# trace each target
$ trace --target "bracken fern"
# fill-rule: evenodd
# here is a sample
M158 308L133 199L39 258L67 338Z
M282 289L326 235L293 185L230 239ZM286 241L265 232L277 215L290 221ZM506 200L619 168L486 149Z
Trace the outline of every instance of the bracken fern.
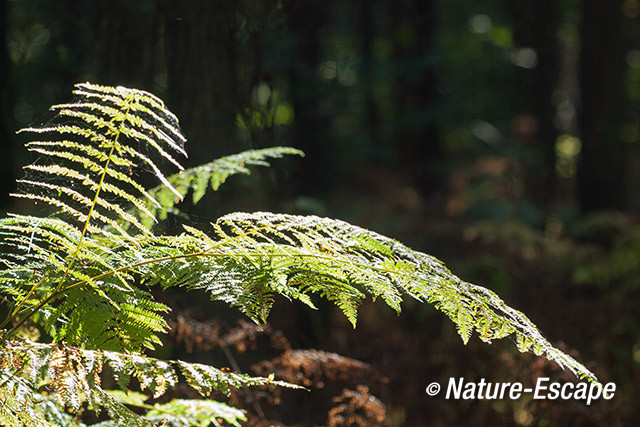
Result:
M582 378L597 381L592 373L574 359L552 346L525 315L511 308L490 290L459 279L438 260L376 233L335 219L258 212L229 214L215 221L208 231L185 226L181 235L163 235L152 232L154 223L177 211L176 204L190 193L196 204L210 187L215 191L231 174L248 173L248 166L268 166L268 159L302 152L284 147L248 151L184 171L178 159L185 156L184 139L177 120L160 99L145 91L85 83L76 85L74 103L52 106L53 118L45 124L21 130L35 137L26 146L40 158L26 168L26 175L14 196L51 206L52 211L39 215L12 215L0 220L1 252L0 290L5 309L0 350L0 424L11 426L34 425L83 425L70 415L85 408L106 412L110 420L99 425L152 425L165 419L171 425L238 424L246 418L241 411L211 400L174 400L165 404L145 405L145 395L128 392L130 378L135 378L142 390L157 398L182 377L205 397L217 390L228 395L230 388L266 384L296 387L270 378L249 377L183 361L163 361L144 355L143 351L162 344L158 336L168 328L163 316L170 308L154 300L148 289L152 286L198 289L237 308L256 322L265 322L277 294L314 308L314 297L332 300L355 326L359 304L368 295L379 298L398 312L405 296L433 304L454 322L465 344L475 331L484 342L514 334L519 350L543 354ZM26 339L30 325L49 335L51 344ZM108 371L120 390L104 390L101 384ZM155 176L159 186L149 188L147 175ZM146 411L143 416L131 411L130 406ZM167 165L178 172L166 174Z

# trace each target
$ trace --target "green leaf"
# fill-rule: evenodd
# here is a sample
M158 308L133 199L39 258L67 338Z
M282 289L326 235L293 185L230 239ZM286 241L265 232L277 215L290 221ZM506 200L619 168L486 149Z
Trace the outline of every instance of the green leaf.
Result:
M211 425L220 427L224 425L221 421L237 427L241 426L240 421L246 421L247 419L243 411L227 405L223 403L211 400L196 400L176 399L164 404L156 404L153 409L146 414L146 417L153 422L164 422L164 425L175 427L207 427Z

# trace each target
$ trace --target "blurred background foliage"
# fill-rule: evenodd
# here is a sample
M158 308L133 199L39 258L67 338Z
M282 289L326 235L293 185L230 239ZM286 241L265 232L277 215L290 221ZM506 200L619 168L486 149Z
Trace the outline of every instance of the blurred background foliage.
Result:
M462 376L519 382L552 368L531 357L514 354L506 345L461 347L452 328L429 308L410 305L399 319L368 304L355 333L327 307L310 314L284 303L271 319L295 345L335 351L371 364L389 380L375 392L386 407L389 425L603 425L628 425L640 423L636 402L640 392L640 179L640 8L639 0L456 0L341 1L337 0L115 0L103 3L80 0L7 0L0 3L3 49L0 56L0 181L3 209L15 209L8 197L27 155L15 130L41 120L50 105L67 100L73 84L82 81L147 89L164 99L179 118L189 141L189 166L249 148L288 145L305 150L306 158L280 160L274 168L234 180L190 211L201 224L229 211L262 209L333 216L379 231L441 258L460 276L498 291L512 305L526 312L554 342L562 341L606 381L616 381L619 391L614 401L587 407L560 402L456 402L425 397L423 389L432 379ZM301 425L327 421L310 407ZM180 309L189 313L199 301L186 301ZM278 420L295 412L283 405ZM214 315L211 308L202 307L205 317ZM177 344L171 351L186 351Z

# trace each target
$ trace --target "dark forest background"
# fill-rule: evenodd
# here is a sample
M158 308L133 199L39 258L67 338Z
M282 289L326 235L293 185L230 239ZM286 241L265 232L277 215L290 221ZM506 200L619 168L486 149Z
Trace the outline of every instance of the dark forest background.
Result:
M255 396L233 397L250 412L252 423L280 422L285 425L347 425L360 417L368 425L549 425L622 426L640 423L640 173L640 2L636 0L395 0L267 0L11 1L0 1L0 118L0 193L4 211L14 209L8 196L27 156L16 130L40 120L50 105L68 100L74 83L84 81L141 88L160 96L177 115L188 140L189 166L251 148L288 145L305 150L306 157L280 161L272 168L234 179L189 211L203 227L219 215L236 210L268 210L336 217L378 231L440 258L459 276L496 291L511 305L525 312L552 342L579 358L604 381L617 382L616 399L587 405L571 401L457 401L428 397L423 390L432 380L445 384L449 377L531 383L539 376L570 380L552 364L531 355L517 353L508 340L487 346L475 339L465 348L450 323L432 308L408 303L400 317L380 305L365 304L356 331L327 305L313 314L283 301L274 309L269 328L257 330L223 307L202 304L200 296L171 296L173 330L163 354L248 370L268 369L287 375L287 349L316 349L340 354L344 359L329 359L335 369L315 367L311 393L287 392L277 399ZM310 366L328 354L306 353L307 377ZM356 396L377 404L358 406Z

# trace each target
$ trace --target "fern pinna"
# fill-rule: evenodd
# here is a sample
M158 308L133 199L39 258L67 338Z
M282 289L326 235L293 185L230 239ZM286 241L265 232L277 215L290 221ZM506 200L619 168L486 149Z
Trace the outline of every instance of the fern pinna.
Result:
M110 420L99 425L152 425L159 420L168 420L169 425L218 425L222 420L236 426L245 418L241 411L214 400L174 400L166 404L145 405L145 395L128 391L130 378L135 378L143 390L156 397L178 381L178 374L205 397L213 391L268 383L296 387L270 378L253 378L219 371L212 367L177 361L161 361L144 355L143 351L161 345L158 336L168 328L163 316L168 307L154 300L148 289L153 286L206 290L213 300L226 301L257 322L265 322L276 294L314 307L314 297L332 300L355 326L358 306L367 295L381 299L398 312L405 295L434 305L453 320L465 344L475 331L484 342L514 334L519 349L545 355L581 378L597 381L585 367L547 342L526 316L508 306L491 291L457 278L437 259L368 230L335 219L258 212L229 214L217 220L208 231L185 226L181 235L163 235L152 232L154 224L176 210L175 204L191 192L196 203L210 187L216 190L231 174L248 173L247 166L268 165L268 159L302 153L286 146L248 151L183 171L184 141L177 119L156 96L140 90L83 83L76 85L74 102L52 107L53 119L42 125L21 130L32 137L26 148L38 155L38 161L28 166L15 196L51 207L41 215L12 215L0 220L2 242L0 284L4 309L0 355L0 422L4 425L82 425L72 414L86 408L105 411ZM105 365L120 390L106 390L101 387ZM38 342L33 326L50 337ZM157 187L147 188L148 175L156 177Z

